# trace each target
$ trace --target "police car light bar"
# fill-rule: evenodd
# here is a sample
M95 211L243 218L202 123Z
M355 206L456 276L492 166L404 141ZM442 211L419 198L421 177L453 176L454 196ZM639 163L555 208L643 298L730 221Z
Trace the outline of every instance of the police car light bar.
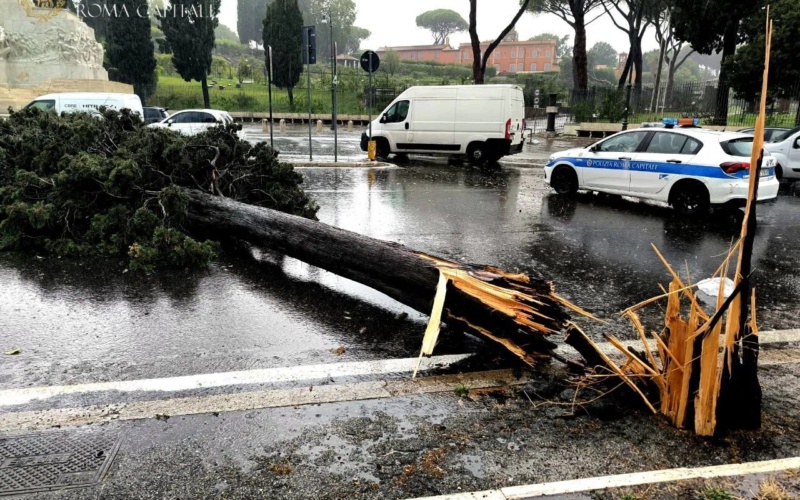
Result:
M663 125L667 128L672 128L676 126L687 127L699 127L700 122L700 118L663 118L662 121Z

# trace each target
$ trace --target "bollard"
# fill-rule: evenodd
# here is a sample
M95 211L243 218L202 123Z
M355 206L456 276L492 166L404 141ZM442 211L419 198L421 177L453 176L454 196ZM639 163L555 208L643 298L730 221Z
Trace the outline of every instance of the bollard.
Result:
M323 124L322 120L317 120L316 127L316 132L320 133L323 129Z
M351 120L350 119L347 123L347 131L349 132L353 132L354 126L354 122Z
M368 160L373 161L375 160L376 156L376 141L372 140L368 142L368 149L367 153L368 157Z
M271 129L271 125L268 119L262 119L262 132L265 133L269 133Z
M551 133L555 133L556 130L555 127L556 118L558 111L557 103L558 95L557 93L550 93L549 96L549 102L546 108L547 117L547 121L546 132Z
M286 121L285 119L281 119L279 123L279 129L281 132L285 132L286 130Z

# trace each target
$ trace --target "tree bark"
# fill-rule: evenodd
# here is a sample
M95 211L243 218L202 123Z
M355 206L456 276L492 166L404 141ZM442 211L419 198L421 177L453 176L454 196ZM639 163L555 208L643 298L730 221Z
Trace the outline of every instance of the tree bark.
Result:
M723 46L720 73L717 90L717 99L714 123L717 125L727 125L728 106L730 85L725 67L725 63L729 58L735 54L736 49L739 19L730 20L723 36Z
M482 68L480 41L477 32L477 0L470 0L469 28L468 29L470 37L473 57L473 80L475 84L484 84L484 79L485 67Z
M480 49L480 42L477 33L477 12L477 0L470 0L469 31L474 55L473 68L474 80L476 84L480 84L484 83L484 77L487 63L490 56L495 49L514 27L516 23L522 15L527 9L530 0L523 0L517 13L513 19L493 42L491 42L481 58Z
M379 240L286 213L246 204L194 190L184 190L189 198L189 217L192 227L198 232L217 233L271 249L368 286L424 314L430 314L441 272L448 277L446 297L442 314L444 322L502 345L525 363L533 367L537 359L552 357L567 362L553 351L557 345L546 339L547 335L563 331L569 318L564 307L573 307L555 294L550 283L504 272L495 268L456 264L414 250L399 244Z
M575 38L573 46L573 82L574 88L580 91L584 91L588 90L588 61L586 45L586 33L585 18L583 14L574 14L574 24Z
M658 104L659 91L661 84L661 76L663 69L664 58L666 50L666 38L662 38L661 42L659 45L659 57L657 73L656 72L654 86L650 109L651 112L657 112L659 103Z
M201 81L204 104L205 109L211 109L210 103L210 99L207 81L207 76L204 75Z

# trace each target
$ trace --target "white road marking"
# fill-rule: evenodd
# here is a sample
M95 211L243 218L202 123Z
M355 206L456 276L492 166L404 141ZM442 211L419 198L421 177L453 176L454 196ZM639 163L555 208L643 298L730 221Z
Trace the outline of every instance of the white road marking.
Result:
M764 461L693 468L680 468L571 480L501 488L501 489L419 498L415 500L509 500L560 495L650 484L697 479L707 479L754 474L772 473L792 469L800 468L800 457Z
M172 392L202 388L222 387L236 385L306 381L341 377L385 374L406 372L410 374L416 366L417 358L403 358L329 364L324 364L202 374L164 378L105 382L58 386L49 386L1 390L0 395L0 407L5 407L25 404L32 401L67 395L109 391L131 392L138 391L149 391ZM430 357L423 360L421 370L429 370L436 367L446 366L470 357L473 354L460 354Z
M515 379L512 370L496 370L466 374L433 376L426 378L363 382L317 386L310 386L250 392L152 400L73 408L63 408L35 411L12 412L0 414L0 432L26 432L57 427L85 425L118 420L132 420L154 418L159 415L176 416L207 413L240 411L269 408L387 398L409 395L452 391L462 385L470 389L481 389L525 384L533 380L529 374Z
M329 364L325 364L203 374L163 378L91 383L59 386L48 386L0 390L0 408L25 404L35 400L41 400L59 396L110 391L129 392L141 391L168 392L205 388L266 383L280 383L352 376L377 375L392 373L413 372L417 358L403 358ZM759 362L764 366L800 362L800 353L793 349L775 351L763 350ZM785 342L800 342L800 329L760 332L760 341L763 345ZM420 370L425 371L435 367L446 366L467 358L473 354L459 354L424 358ZM600 343L601 350L611 355L619 353L610 343ZM641 341L627 341L623 344L641 349Z

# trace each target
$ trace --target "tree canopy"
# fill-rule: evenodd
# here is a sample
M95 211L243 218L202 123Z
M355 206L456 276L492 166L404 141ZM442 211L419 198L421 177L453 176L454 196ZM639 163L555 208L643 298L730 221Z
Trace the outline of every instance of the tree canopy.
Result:
M210 109L210 100L207 83L207 77L211 68L212 54L215 44L215 38L214 31L218 25L218 16L221 0L184 0L182 15L173 15L166 10L160 20L161 28L169 45L173 55L172 59L174 67L185 81L195 80L201 82L205 107Z
M443 44L450 34L464 31L468 29L468 23L461 15L454 11L449 9L437 9L425 12L417 16L416 21L416 26L429 30L433 36L435 45Z
M114 74L115 78L133 85L134 91L144 103L155 79L156 62L149 18L134 15L129 17L110 17L108 21L108 34L106 42L106 54L110 68ZM116 0L117 5L126 7L127 12L138 12L141 7L147 8L147 0Z
M800 51L800 0L777 0L770 4L770 14L773 21L773 34L770 59L769 86L771 93L775 96L796 92L800 87L800 62L796 56ZM752 101L757 97L761 90L765 45L765 11L759 11L743 21L742 36L748 43L740 46L734 56L727 60L724 68L728 73L731 86L738 97Z
M572 48L569 44L570 35L561 36L551 33L542 33L529 38L528 40L531 41L556 40L556 57L561 58L568 56Z
M600 41L596 43L588 50L587 55L591 66L594 67L599 65L603 65L612 67L616 67L618 59L618 52L609 43Z
M279 163L275 152L265 143L252 144L237 137L238 125L215 128L190 138L169 130L147 127L126 109L119 113L101 107L102 119L83 113L58 114L31 109L16 112L0 122L0 250L23 250L67 256L126 258L131 269L147 269L160 266L183 267L203 266L214 257L218 245L212 240L197 240L188 235L186 189L195 189L251 204L314 218L317 207L301 188L302 177L288 164Z
M348 45L360 45L360 41L368 36L368 31L353 26L357 12L354 0L299 0L298 5L301 11L304 25L314 25L317 29L317 58L319 62L330 62L331 54L331 26L333 30L333 40L337 45L339 53L343 53ZM367 35L354 41L353 36L362 35L367 31Z
M272 46L273 52L273 83L280 88L287 89L290 105L294 105L293 89L299 81L302 70L302 48L303 38L302 33L303 19L297 0L273 0L270 4L263 22L263 39L265 46ZM268 53L265 49L265 65L269 67Z
M233 30L227 26L223 24L219 24L215 30L215 40L218 41L223 39L238 42L240 37L236 34Z

